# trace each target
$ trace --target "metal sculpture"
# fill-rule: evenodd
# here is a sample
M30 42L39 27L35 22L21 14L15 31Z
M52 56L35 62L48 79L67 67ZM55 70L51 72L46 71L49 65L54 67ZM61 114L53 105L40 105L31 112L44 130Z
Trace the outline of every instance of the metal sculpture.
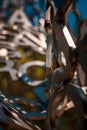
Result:
M87 67L85 62L86 60L86 41L87 35L84 29L86 25L86 20L82 21L80 14L77 9L76 5L78 1L67 0L63 0L59 2L55 1L56 0L50 1L51 0L44 1L47 5L45 21L45 29L41 27L36 28L32 26L24 12L21 8L23 6L23 3L31 4L34 10L43 18L44 13L37 5L32 3L37 1L22 1L22 3L17 5L17 1L12 1L13 5L15 5L13 10L15 11L8 21L8 23L5 23L6 20L4 18L4 25L1 21L0 26L0 63L4 63L7 65L0 68L0 72L7 72L10 74L11 80L15 82L19 80L25 84L20 87L28 86L29 91L31 88L38 98L39 99L31 99L23 97L10 97L6 98L0 91L0 126L4 129L9 129L9 127L13 129L34 130L40 130L44 128L38 125L37 121L45 120L45 129L53 130L54 128L55 130L59 129L58 122L63 115L71 110L75 110L73 112L75 116L73 120L73 124L72 129L77 130L81 130L86 129L87 125L84 124L84 120L87 120L86 114L87 116L87 89L86 85L87 75ZM46 57L46 63L41 60L31 60L20 64L16 67L15 65L20 61L17 59L23 58L23 54L19 54L18 50L20 46L22 50L26 47L31 49L30 50L42 56ZM27 69L36 66L40 66L46 70L46 79L38 81L30 78L30 75L27 75ZM75 34L71 32L71 28L68 25L68 15L66 14L72 11L76 17L78 22L77 37L74 36ZM8 1L2 4L2 11L3 13L3 8L7 9ZM29 106L28 112L22 105ZM15 6L20 8L21 9L15 10ZM81 77L81 72L85 76ZM23 50L26 55L26 50ZM72 6L72 8L68 8ZM35 123L32 122L35 121Z

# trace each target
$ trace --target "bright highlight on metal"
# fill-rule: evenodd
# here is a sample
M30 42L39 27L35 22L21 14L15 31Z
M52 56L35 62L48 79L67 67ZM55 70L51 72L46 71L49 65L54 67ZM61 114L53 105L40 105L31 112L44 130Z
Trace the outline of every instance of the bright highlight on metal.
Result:
M63 32L69 46L73 48L76 48L76 46L73 40L67 27L65 25L63 28Z
M8 53L7 49L3 48L1 49L0 50L0 56L5 57L9 54Z

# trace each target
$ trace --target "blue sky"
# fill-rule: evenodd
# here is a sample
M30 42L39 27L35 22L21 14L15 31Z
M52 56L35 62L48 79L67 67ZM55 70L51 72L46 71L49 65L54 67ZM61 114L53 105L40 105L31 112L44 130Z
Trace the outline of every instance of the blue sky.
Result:
M87 17L87 0L78 0L78 2L77 6L79 11L82 18L82 19L86 19ZM76 19L75 15L71 12L69 16L69 26L74 29L76 26Z
M77 0L78 2L78 6L77 4L78 10L79 10L82 17L82 19L83 19L87 18L87 0ZM35 14L37 18L37 13L35 13L35 12L31 6L27 5L26 6L26 11L25 11L27 15L33 13L34 13L34 16ZM74 27L76 20L75 21L75 17L71 12L70 17L70 21L69 22L70 26ZM66 0L53 0L58 7L60 3L60 7ZM41 9L42 10L45 12L44 9L45 11L45 5L44 4L42 5L43 4L40 5L40 0L37 0L37 6L40 6ZM45 2L45 0L41 0L44 2ZM1 3L2 0L0 0Z
M87 0L78 0L78 8L80 12L83 19L86 18L87 18Z

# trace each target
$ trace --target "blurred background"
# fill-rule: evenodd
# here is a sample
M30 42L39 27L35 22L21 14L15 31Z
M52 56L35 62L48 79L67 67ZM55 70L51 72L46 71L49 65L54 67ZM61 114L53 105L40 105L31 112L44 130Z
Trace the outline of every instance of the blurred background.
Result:
M18 72L23 64L25 64L32 61L40 60L44 62L45 64L46 54L46 33L44 27L44 22L46 10L46 0L0 0L0 52L0 91L8 98L18 98L22 97L32 99L37 99L40 103L41 99L40 100L38 96L36 91L32 91L34 90L30 88L32 87L28 85L20 79L20 75L18 78ZM68 15L68 25L71 30L72 30L76 37L78 36L77 29L78 31L78 23L79 19L83 21L87 18L87 0L73 0L73 8L76 8L78 13L79 13L79 18L76 17L72 8ZM34 65L34 67L26 68L26 75L32 79L35 80L44 80L46 79L45 68L44 70L45 67ZM56 8L58 9L60 0L53 0ZM28 111L32 109L24 106L21 106L27 111ZM60 130L62 129L67 130L67 127L63 126L62 127L61 125ZM43 98L47 98L47 94L43 94L42 101L44 99ZM10 72L11 69L14 69L13 76ZM64 118L63 122L67 122L68 118ZM11 61L7 64L6 60L8 59ZM45 129L44 126L41 125L42 128ZM61 124L61 119L59 123ZM38 93L40 93L39 91L38 89ZM7 69L4 68L7 67ZM66 114L65 117L67 117Z
M39 37L40 39L40 36L37 36L41 33L43 38L44 44L44 48L46 52L45 34L44 27L43 28L46 9L46 0L0 0L0 37L1 37L0 41L1 43L4 41L12 43L15 36L14 34L19 34L20 34L20 32L24 31L24 28L21 26L21 22L19 22L20 24L18 24L18 29L17 26L12 27L17 21L13 20L18 17L17 10L18 10L20 9L24 14L20 16L24 18L21 19L22 22L23 19L25 23L25 25L28 19L29 23L30 29L36 31L35 34L37 38ZM10 76L8 72L5 72L0 74L0 83L1 81L0 90L5 94L9 96L25 96L29 97L33 95L28 91L29 87L28 89L25 84L18 80L14 82L12 81ZM17 69L19 69L20 65L27 62L34 60L41 60L45 61L45 53L43 54L34 51L34 49L32 50L30 46L18 46L16 49L20 52L21 56L22 57L18 59L16 58L13 59L15 64L14 67ZM80 19L84 21L87 17L87 7L86 9L87 1L85 0L73 0L73 5L78 11L80 15ZM75 15L72 10L69 12L68 21L68 25L75 35L77 35L78 21L77 17ZM32 71L38 71L34 73L29 70L27 70L29 74L32 77L37 78L37 75L39 75L38 79L40 78L44 79L46 76L45 77L45 73L42 69L42 67L40 71L34 68L35 70L32 69ZM58 9L60 1L53 0L54 3L57 9ZM2 65L0 65L1 67L5 66L5 63L0 63ZM11 36L11 34L7 34L8 32L13 33ZM17 14L17 17L12 15ZM25 19L25 15L27 20L24 20ZM21 14L20 11L19 14ZM30 31L29 28L28 31ZM5 39L4 37L5 34ZM34 75L37 74L36 76ZM24 86L26 87L21 87ZM10 24L11 22L11 26ZM21 94L20 92L21 90ZM39 34L38 33L39 31ZM1 45L2 47L2 44Z

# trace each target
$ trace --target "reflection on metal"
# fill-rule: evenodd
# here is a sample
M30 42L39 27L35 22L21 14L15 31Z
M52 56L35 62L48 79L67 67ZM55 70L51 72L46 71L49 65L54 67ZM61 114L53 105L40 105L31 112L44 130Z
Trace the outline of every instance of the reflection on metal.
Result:
M9 54L8 53L7 49L3 48L1 49L0 50L0 57L5 57Z
M68 59L69 61L69 46L63 34L62 29L63 29L63 25L62 25L58 23L57 16L55 16L53 22L53 27L56 38L56 39L59 44L62 51L63 52L66 59L66 63Z
M13 128L16 129L14 128L19 129L21 129L26 130L24 129L31 130L42 130L35 124L36 125L33 124L26 118L25 117L22 113L15 108L10 104L9 105L9 100L3 100L6 98L2 98L0 95L0 114L1 112L0 116L0 120L3 124L7 126L10 122L10 126L11 125L14 123L12 130Z
M17 97L19 98L9 98L8 102L9 101L15 108L16 106L16 110L17 109L23 113L27 119L36 120L42 120L46 118L46 109L45 105L40 102L35 101L37 100L25 98L21 98ZM24 108L21 107L21 105L24 105L26 107L27 106L31 108L31 112L28 111L27 113L24 109ZM33 111L32 108L35 108L36 110L37 111ZM38 110L39 109L41 110Z
M46 121L47 125L47 130L50 129L48 130L55 129L59 129L55 127L55 124L57 116L59 116L58 113L61 115L60 113L64 114L62 113L65 111L65 107L64 109L63 104L61 106L61 110L57 109L63 101L64 104L64 97L67 96L73 101L74 105L72 105L75 109L76 115L77 113L76 122L76 127L74 128L75 130L79 129L82 130L83 128L83 120L84 116L83 107L81 101L82 100L86 101L87 103L87 98L81 88L76 86L77 85L71 84L69 83L73 81L72 80L74 76L74 74L77 68L77 56L75 52L76 51L70 50L70 46L71 47L75 49L76 49L76 46L69 32L67 27L65 25L65 21L64 21L65 16L63 15L67 12L65 11L67 8L69 3L67 5L65 4L62 8L62 9L60 8L57 13L54 17L52 23L52 27L54 35L56 40L55 39L56 44L59 44L60 46L61 51L63 52L66 60L66 66L60 66L57 68L56 66L56 69L52 70L53 72L52 77L57 86L57 88L54 92L48 104L47 113L47 117ZM68 1L65 3L69 2L71 2L72 1ZM67 107L67 102L64 106L66 105ZM56 50L55 48L53 51ZM80 109L78 107L79 105ZM50 80L49 82L51 82ZM54 45L54 42L53 43Z
M0 121L6 125L11 124L18 129L29 130L41 130L36 124L32 124L29 120L46 120L46 125L45 127L47 130L58 129L55 124L57 120L56 119L60 120L66 111L73 110L75 109L74 114L75 112L76 122L72 126L74 130L83 130L83 125L84 113L83 105L87 105L87 89L86 85L87 75L87 64L86 66L87 49L86 45L87 39L86 28L85 30L87 20L82 22L79 14L76 8L75 2L73 3L73 7L68 10L69 6L74 1L70 0L65 0L60 2L59 5L61 8L56 7L56 10L55 8L50 0L47 0L49 6L47 11L45 20L46 24L45 29L40 27L38 32L38 27L33 27L26 16L21 8L16 10L9 19L7 24L5 23L0 23L0 63L5 63L5 67L0 67L0 73L4 72L8 72L10 75L12 80L15 81L20 79L24 84L24 86L28 86L29 88L33 89L33 91L37 96L39 100L37 101L33 99L21 98L17 98L13 97L8 99L0 92ZM18 70L14 69L17 62L17 58L23 58L18 51L20 45L23 50L26 55L26 50L24 51L24 49L29 47L31 53L32 50L36 52L40 55L46 56L46 62L37 60L38 61L28 61L18 66ZM36 66L46 67L46 79L42 80L38 80L32 79L27 74L27 69L30 69L32 67L38 67ZM68 24L68 19L67 10L70 12L72 9L78 20L78 37L74 38L73 34L72 34L70 29L67 24ZM41 9L36 5L34 5L33 8L36 11L41 14ZM19 2L17 7L22 7L21 6L24 1ZM17 4L17 0L15 1L11 0L15 6ZM5 3L2 8L7 7L7 3ZM29 107L28 112L26 110L25 106ZM42 26L44 28L44 20ZM67 19L67 23L66 24L65 19ZM82 74L82 68L84 72ZM78 86L82 84L82 87ZM33 1L28 0L32 3ZM4 1L7 2L9 1Z
M75 48L76 48L76 46L69 32L67 27L65 25L63 28L63 32L68 44L69 44L70 47Z

